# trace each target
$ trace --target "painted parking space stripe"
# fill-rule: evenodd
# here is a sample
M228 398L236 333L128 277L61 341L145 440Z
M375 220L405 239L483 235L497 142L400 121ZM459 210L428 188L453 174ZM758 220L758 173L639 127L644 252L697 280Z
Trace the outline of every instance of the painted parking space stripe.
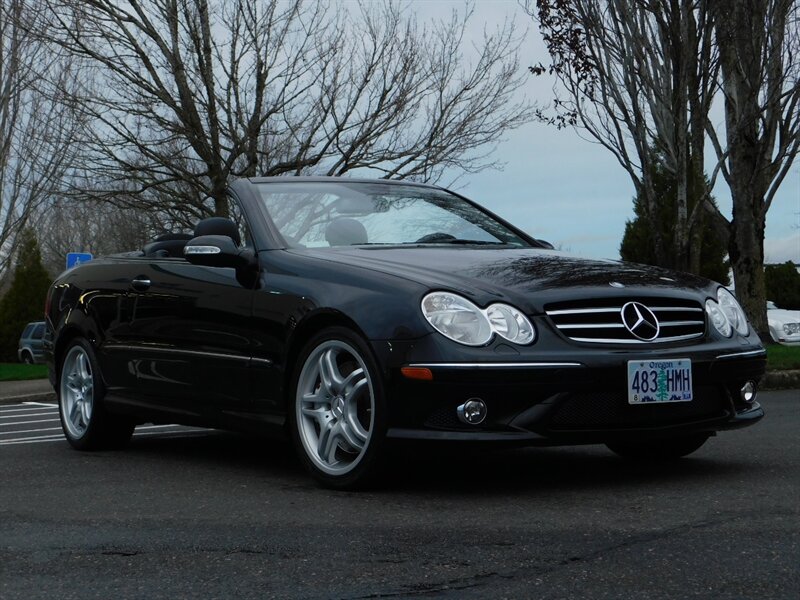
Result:
M186 428L183 428L172 431L154 431L134 432L133 438L157 435L162 439L175 439L185 437L200 437L198 434L208 435L211 430L200 428L196 428L190 429ZM14 438L7 440L0 440L0 446L7 445L31 444L36 443L67 441L62 434L53 434L55 435L34 436L19 438Z
M0 417L0 419L24 419L27 417L42 417L51 413L48 410L47 412L33 413L26 413L19 415L11 415ZM0 421L0 425L3 425L2 421Z
M0 431L0 436L16 435L26 433L33 433L45 431L62 431L62 427L50 427L49 428L45 428L22 430Z
M22 412L39 411L47 411L58 407L42 406L23 406L25 407L5 408L6 407L0 408L0 414L6 414Z
M33 423L56 422L60 420L59 418L54 418L50 419L35 420L15 422L8 422L2 424L6 426L20 425L24 425Z
M61 426L53 427L52 423L60 423L56 404L26 402L18 404L0 407L0 446L7 445L33 444L66 441ZM136 427L133 438L142 437L159 436L158 439L167 439L185 437L196 437L200 435L207 435L214 430L200 428L188 427L172 424L160 424L156 425L141 425Z

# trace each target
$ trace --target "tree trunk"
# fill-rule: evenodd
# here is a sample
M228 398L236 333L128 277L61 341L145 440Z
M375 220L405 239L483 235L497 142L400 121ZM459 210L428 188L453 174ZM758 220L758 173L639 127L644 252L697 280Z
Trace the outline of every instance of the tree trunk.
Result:
M763 341L770 340L766 315L766 305L765 282L763 265L764 255L764 238L765 224L760 215L762 200L753 189L743 189L731 190L734 197L734 218L731 225L731 235L729 241L729 254L733 271L736 294L749 320ZM751 208L751 210L737 210L737 206Z

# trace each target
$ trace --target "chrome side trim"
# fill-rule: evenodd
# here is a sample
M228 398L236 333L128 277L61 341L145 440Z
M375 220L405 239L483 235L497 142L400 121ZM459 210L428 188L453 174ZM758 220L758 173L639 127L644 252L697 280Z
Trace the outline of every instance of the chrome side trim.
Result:
M520 368L543 368L584 367L583 363L573 362L536 362L514 363L503 363L488 362L484 363L419 363L409 364L408 367L423 368L453 368L476 369L497 369Z
M715 359L723 359L744 357L751 356L766 356L766 350L755 350L753 351L749 351L718 355Z
M268 359L254 358L247 356L201 351L170 348L154 346L114 344L106 344L103 348L109 350L118 350L143 351L170 354L218 358L228 360L234 360L247 362L254 361L271 365L273 361Z
M255 363L265 364L268 365L272 365L273 361L269 359L260 358L252 357L250 360Z

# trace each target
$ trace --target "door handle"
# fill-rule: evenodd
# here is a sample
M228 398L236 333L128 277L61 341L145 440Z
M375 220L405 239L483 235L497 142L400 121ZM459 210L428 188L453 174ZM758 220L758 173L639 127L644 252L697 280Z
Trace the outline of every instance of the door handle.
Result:
M148 290L151 285L151 279L144 277L137 277L132 280L131 283L132 288L138 291L144 291Z

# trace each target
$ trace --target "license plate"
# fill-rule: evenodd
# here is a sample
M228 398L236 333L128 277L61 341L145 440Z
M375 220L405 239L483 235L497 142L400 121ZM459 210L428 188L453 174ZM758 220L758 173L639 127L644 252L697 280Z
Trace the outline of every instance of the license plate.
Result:
M628 361L628 404L642 404L680 402L692 401L692 372L690 359L669 359L671 360Z

